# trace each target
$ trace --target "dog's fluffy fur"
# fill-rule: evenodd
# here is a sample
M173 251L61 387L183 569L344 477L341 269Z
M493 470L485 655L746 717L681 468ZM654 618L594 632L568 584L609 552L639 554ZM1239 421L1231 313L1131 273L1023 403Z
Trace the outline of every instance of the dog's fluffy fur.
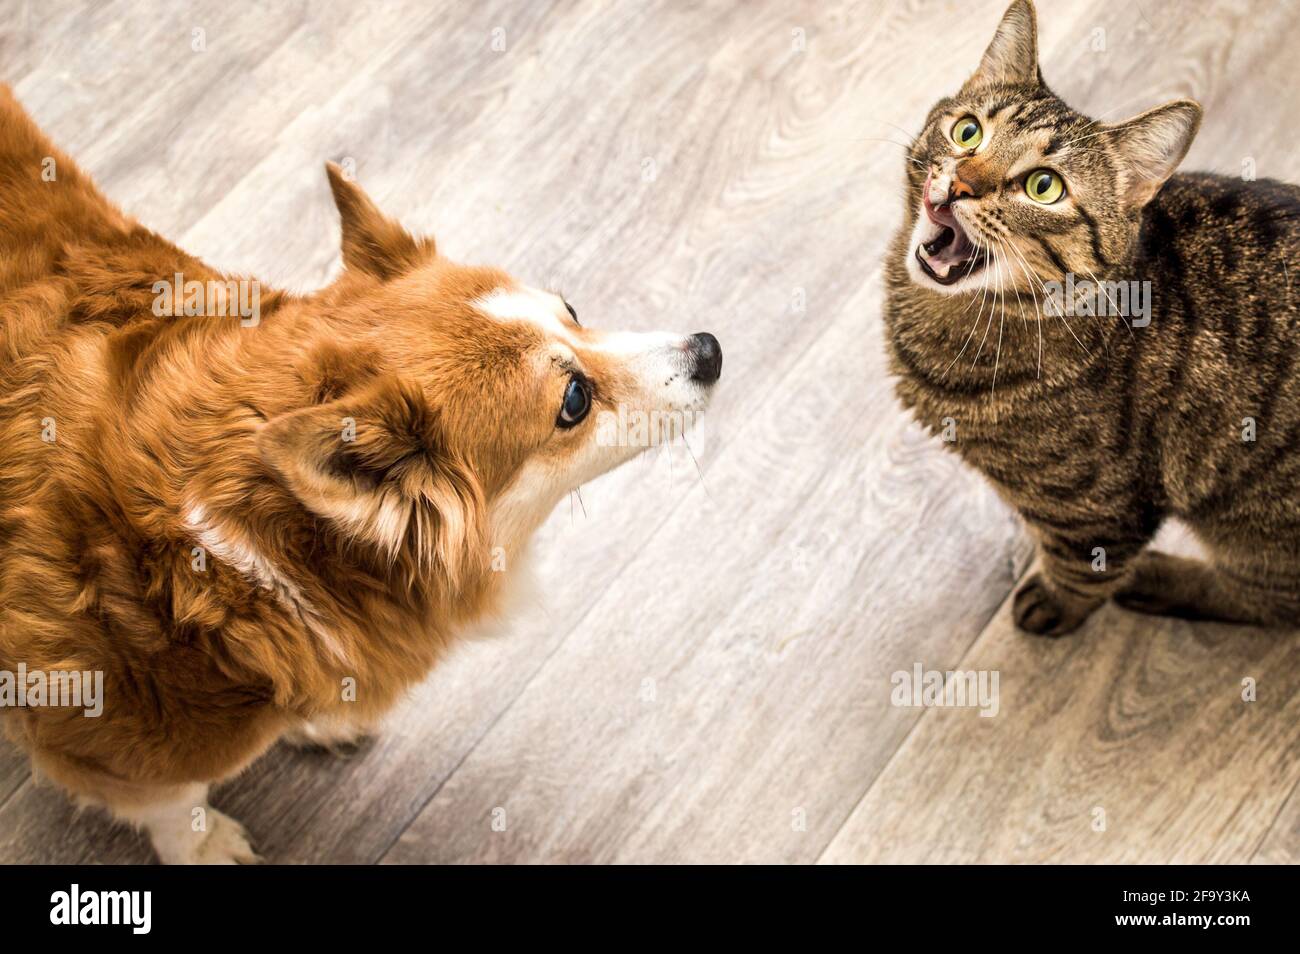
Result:
M559 296L522 286L498 269L457 266L383 214L334 166L328 175L342 222L344 270L332 285L306 297L262 290L256 327L230 317L155 315L157 281L227 282L224 276L125 216L39 131L6 89L0 86L0 669L102 671L104 714L54 706L0 710L8 734L29 752L35 768L81 798L147 828L163 861L239 861L253 858L239 825L206 806L207 786L239 771L286 733L328 738L370 723L434 665L460 629L494 608L533 531L565 493L641 450L596 439L597 413L616 408L693 412L703 408L712 382L692 373L692 339L669 335L601 334L578 326ZM592 411L578 427L557 428L557 413L574 373L591 383Z

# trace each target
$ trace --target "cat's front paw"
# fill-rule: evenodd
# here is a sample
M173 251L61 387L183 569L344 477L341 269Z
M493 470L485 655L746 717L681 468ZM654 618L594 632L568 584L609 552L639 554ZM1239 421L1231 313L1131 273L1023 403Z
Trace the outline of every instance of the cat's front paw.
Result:
M1283 624L1295 616L1294 609L1288 614L1284 603L1270 605L1267 601L1231 582L1212 566L1201 561L1149 550L1140 555L1127 582L1114 596L1115 602L1126 609L1145 614L1234 623L1268 623L1274 620ZM1281 611L1274 614L1275 606Z
M1015 595L1013 603L1013 619L1020 629L1038 635L1056 637L1067 634L1078 628L1103 601L1099 599L1085 600L1053 589L1041 575L1036 573L1025 582Z

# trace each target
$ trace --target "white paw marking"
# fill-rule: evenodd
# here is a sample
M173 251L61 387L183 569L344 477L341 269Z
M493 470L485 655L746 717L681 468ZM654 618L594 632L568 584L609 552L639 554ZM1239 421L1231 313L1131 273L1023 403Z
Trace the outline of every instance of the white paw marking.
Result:
M191 864L224 865L260 863L261 859L252 848L242 825L230 817L210 807L206 809L206 831L183 831L170 833L165 837L154 836L153 843L160 860L165 864Z

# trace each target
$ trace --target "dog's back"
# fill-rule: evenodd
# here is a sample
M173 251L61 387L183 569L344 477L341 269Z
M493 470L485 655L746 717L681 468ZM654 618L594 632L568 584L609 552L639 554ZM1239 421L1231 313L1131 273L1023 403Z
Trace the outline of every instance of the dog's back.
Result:
M90 179L38 129L7 88L0 85L0 668L14 670L20 662L32 668L89 660L102 642L92 628L66 617L59 632L42 608L78 609L93 589L91 566L102 547L93 530L116 525L120 501L103 465L110 456L124 452L122 428L112 425L124 393L116 368L147 347L162 326L151 310L156 278L177 271L206 274L202 265L124 215L102 196Z
M131 219L109 202L84 172L40 131L6 85L0 85L0 383L13 384L8 378L25 357L48 346L50 337L71 324L101 323L101 333L150 314L154 281L180 271L202 280L213 274L211 269Z
M32 350L34 341L58 327L60 315L67 312L73 290L66 278L69 254L77 247L108 247L125 236L135 226L104 198L75 164L43 135L6 86L0 85L0 376L12 370L12 365Z

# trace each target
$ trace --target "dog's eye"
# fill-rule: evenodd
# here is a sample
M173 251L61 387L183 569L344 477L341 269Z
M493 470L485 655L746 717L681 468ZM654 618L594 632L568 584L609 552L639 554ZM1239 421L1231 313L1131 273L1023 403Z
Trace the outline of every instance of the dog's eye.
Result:
M557 426L561 428L570 428L575 426L583 420L589 412L591 403L589 386L585 380L575 375L570 379L557 420Z
M575 323L580 325L576 312L572 305L565 301L565 306L572 318Z

